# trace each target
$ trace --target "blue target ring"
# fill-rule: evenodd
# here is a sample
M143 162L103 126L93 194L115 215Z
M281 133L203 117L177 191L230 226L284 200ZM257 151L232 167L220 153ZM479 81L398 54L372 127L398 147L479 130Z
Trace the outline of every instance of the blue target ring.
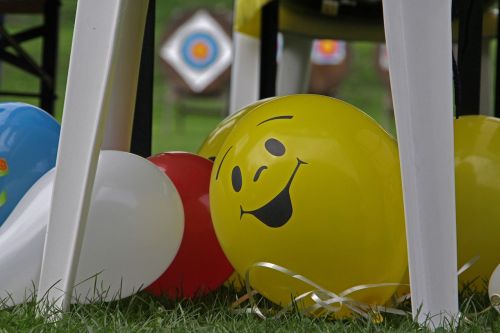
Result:
M204 32L197 32L186 37L182 44L182 57L185 63L196 70L202 70L211 66L217 59L219 52L218 43L212 35Z

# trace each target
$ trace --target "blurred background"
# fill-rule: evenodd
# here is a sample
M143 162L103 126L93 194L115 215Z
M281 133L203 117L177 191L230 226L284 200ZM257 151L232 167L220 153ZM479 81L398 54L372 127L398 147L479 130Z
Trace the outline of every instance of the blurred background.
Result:
M232 0L159 0L156 5L156 14L154 100L153 153L175 150L195 152L205 138L227 114L230 62L223 64L213 73L209 73L201 86L190 82L189 69L168 49L176 46L176 39L188 30L190 24L199 24L200 8L212 18L207 21L217 26L214 41L203 44L203 38L193 39L189 50L180 50L193 58L190 64L200 70L209 70L210 64L225 52L226 43L230 53L231 40ZM316 42L313 48L310 91L337 97L354 105L370 115L390 132L395 133L388 89L385 50L378 45L370 43L345 43L341 41L322 40ZM60 13L55 85L56 102L54 107L55 115L59 120L62 113L76 6L77 0L63 0L60 9ZM38 91L40 81L28 73L7 63L2 63L0 70L0 91ZM44 16L31 14L8 14L3 17L5 30L11 35L42 23ZM36 38L22 43L23 50L35 59L41 59L42 40ZM14 97L2 96L0 101L21 101L38 105L36 98L18 96ZM215 53L210 47L214 42L218 49Z

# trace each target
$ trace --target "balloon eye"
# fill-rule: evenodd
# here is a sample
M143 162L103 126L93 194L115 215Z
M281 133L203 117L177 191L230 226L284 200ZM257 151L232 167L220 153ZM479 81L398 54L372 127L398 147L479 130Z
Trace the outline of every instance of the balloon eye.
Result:
M271 154L275 156L280 156L284 155L285 151L285 146L279 141L277 139L271 138L272 139L268 139L265 143L265 147L267 151Z
M237 166L233 168L232 173L232 185L235 192L239 192L241 190L242 184L242 175L239 166Z

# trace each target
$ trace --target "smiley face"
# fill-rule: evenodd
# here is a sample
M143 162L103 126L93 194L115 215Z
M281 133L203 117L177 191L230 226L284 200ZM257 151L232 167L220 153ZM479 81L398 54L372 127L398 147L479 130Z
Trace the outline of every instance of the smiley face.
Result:
M402 198L397 149L395 141L370 118L350 105L335 99L312 95L296 95L276 98L249 108L228 133L216 156L210 186L210 197L212 218L217 235L226 255L237 271L243 276L256 262L269 262L285 267L334 292L339 292L354 286L369 283L400 282L406 270L406 250ZM307 286L275 272L255 271L250 274L252 286L276 304L288 304L290 297L308 291ZM382 304L390 298L396 288L390 287L360 293L353 298L363 302Z
M268 202L257 208L249 210L244 208L243 203L240 206L240 220L246 214L251 215L269 227L276 228L281 227L289 221L293 213L293 204L290 195L290 189L300 166L308 163L301 160L297 157L295 167L288 179L283 185L281 190L271 199ZM270 138L264 141L263 149L273 157L281 157L285 155L286 151L286 147L282 142L275 138ZM242 189L243 183L243 176L240 166L236 165L231 169L231 184L234 191L239 193ZM253 183L258 182L263 172L269 169L268 165L262 165L257 168L252 179ZM216 176L217 181L224 160L231 149L231 146L224 155L218 169ZM281 117L277 119L290 119L293 117Z

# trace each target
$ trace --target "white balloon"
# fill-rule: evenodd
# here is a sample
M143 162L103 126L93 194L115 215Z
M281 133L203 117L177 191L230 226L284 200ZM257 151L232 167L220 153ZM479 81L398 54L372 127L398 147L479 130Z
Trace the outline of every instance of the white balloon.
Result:
M87 225L78 267L73 302L108 301L126 297L151 284L165 271L173 260L179 248L182 238L184 226L184 216L182 203L179 195L172 182L153 164L145 159L129 153L113 151L101 151L94 186ZM46 230L49 219L51 201L55 172L55 168L40 178L25 195L0 229L0 299L8 298L6 305L19 304L32 296L34 289L38 284Z
M489 289L488 287L489 297L491 302L494 306L495 309L499 312L500 312L500 263L496 268L491 277L489 283Z

